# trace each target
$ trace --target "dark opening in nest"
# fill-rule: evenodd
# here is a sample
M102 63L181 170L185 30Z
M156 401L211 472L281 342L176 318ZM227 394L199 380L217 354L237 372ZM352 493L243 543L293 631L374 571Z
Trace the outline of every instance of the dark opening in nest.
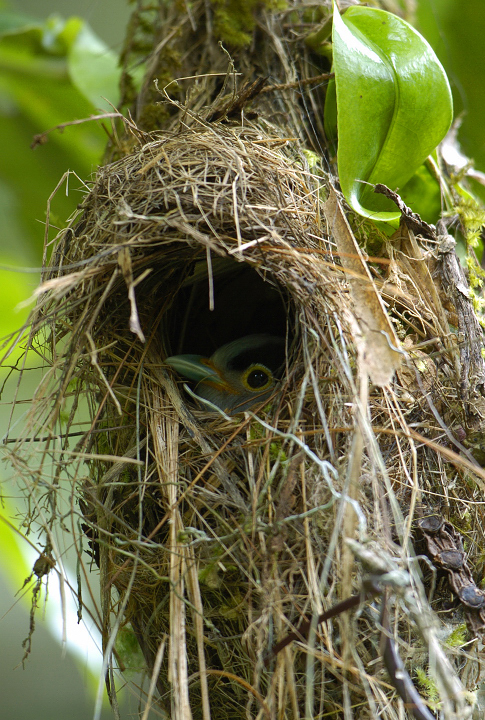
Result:
M172 353L198 353L209 356L218 348L232 341L250 334L261 333L283 337L293 334L287 294L268 277L264 280L251 266L228 259L215 258L210 275L205 258L192 264L191 272L187 275L174 299L162 331L167 339L167 349Z

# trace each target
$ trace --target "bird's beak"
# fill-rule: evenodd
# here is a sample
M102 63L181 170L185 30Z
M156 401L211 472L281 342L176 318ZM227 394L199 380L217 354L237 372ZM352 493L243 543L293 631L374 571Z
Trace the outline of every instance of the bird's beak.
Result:
M225 386L225 383L209 359L200 355L190 354L169 356L164 362L175 370L181 375L192 381L199 382L205 381L217 386Z

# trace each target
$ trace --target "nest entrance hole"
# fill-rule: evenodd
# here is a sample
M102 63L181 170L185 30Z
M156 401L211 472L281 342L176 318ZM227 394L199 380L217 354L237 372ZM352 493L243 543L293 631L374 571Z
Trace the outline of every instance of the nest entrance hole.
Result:
M224 258L215 258L210 273L206 260L196 260L191 271L176 294L166 319L162 319L162 330L169 353L194 353L209 357L221 346L248 335L265 334L287 338L289 345L294 331L294 322L290 299L284 289L270 278L264 279L252 266Z

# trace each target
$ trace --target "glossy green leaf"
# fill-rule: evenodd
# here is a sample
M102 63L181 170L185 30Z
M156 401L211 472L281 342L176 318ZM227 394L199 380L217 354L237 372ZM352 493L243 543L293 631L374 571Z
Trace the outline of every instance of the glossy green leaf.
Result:
M338 135L337 124L337 101L336 94L335 79L331 78L328 83L325 96L324 117L324 128L326 140L333 155L337 147L337 139Z
M373 193L372 184L382 183L394 190L401 190L445 135L452 121L452 104L450 87L445 73L435 54L424 38L405 21L385 11L361 6L352 6L342 18L335 9L333 28L333 52L338 114L338 163L341 188L347 200L354 210L367 217L387 221L398 218L399 214L389 200Z
M441 188L437 179L430 171L426 163L419 167L408 183L400 190L399 194L401 198L414 212L418 213L423 220L431 224L435 224L440 217L443 209L442 204Z

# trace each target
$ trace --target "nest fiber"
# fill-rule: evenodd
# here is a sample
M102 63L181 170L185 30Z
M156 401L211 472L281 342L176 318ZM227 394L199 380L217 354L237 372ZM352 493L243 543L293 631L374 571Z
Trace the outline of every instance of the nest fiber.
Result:
M432 358L440 323L411 253L433 257L433 243L402 238L386 244L373 266L372 275L406 349L398 376L384 388L369 385L362 370L362 307L355 307L355 283L373 283L349 271L324 212L329 179L313 167L291 139L280 140L264 122L213 126L202 121L161 134L134 133L131 154L99 169L75 216L56 240L33 319L32 345L49 366L33 402L29 426L12 455L24 458L22 473L33 482L32 467L43 480L40 498L30 520L66 524L61 495L68 497L72 532L82 567L98 566L101 579L99 618L107 664L119 665L116 635L134 633L153 681L148 697L163 717L202 719L340 717L351 705L359 718L401 718L402 698L379 651L383 600L371 592L359 613L338 615L322 624L318 616L354 593L365 595L375 577L389 576L387 594L388 633L397 638L403 666L429 672L447 717L468 713L454 660L442 651L413 550L415 518L434 512L444 490L454 519L470 518L481 481L470 462L465 470L449 463L435 448L443 434L433 410L446 395L448 421L453 423L453 401L461 392L454 347L441 345L439 363ZM163 359L179 351L209 355L221 345L254 332L284 336L286 345L285 369L272 397L254 411L232 417L201 407ZM53 466L40 466L32 438L42 437ZM300 631L278 652L275 645L300 627ZM108 673L110 695L115 696L114 674ZM56 555L52 542L45 552Z

